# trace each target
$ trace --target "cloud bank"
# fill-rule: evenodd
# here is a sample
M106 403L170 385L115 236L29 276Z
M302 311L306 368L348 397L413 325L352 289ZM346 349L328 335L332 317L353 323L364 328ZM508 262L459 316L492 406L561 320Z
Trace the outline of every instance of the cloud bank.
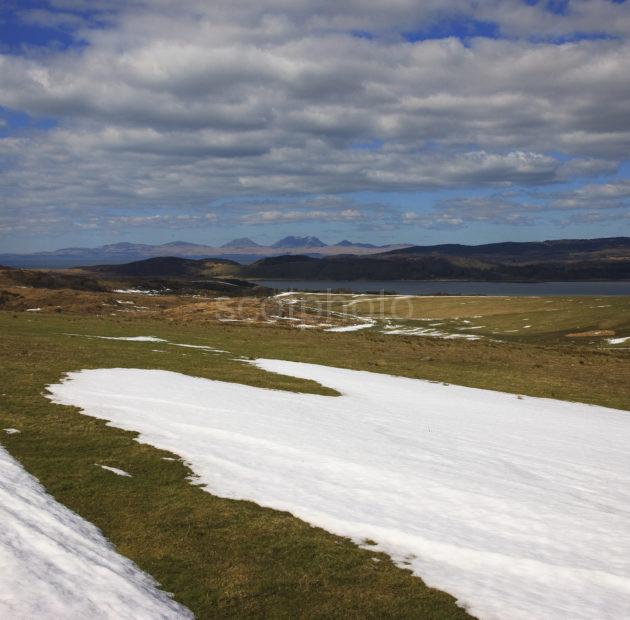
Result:
M13 18L38 27L61 30L75 42L63 48L27 46L0 55L0 107L46 121L44 128L5 132L0 142L2 217L6 231L30 220L58 220L60 225L153 216L201 218L207 224L363 220L363 209L353 204L337 210L305 209L293 203L245 214L216 207L242 198L336 196L356 192L437 192L444 189L553 189L553 185L615 172L630 153L630 10L626 4L599 0L575 0L551 5L508 0L486 2L397 0L387 3L359 0L337 3L326 0L267 0L251 3L152 0L148 2L56 0L37 10L15 9ZM487 200L483 206L454 202L435 206L443 220L466 222L471 210L506 223L526 224L530 207L512 217L503 202ZM411 217L393 209L388 217L403 223L433 226L421 213ZM564 209L591 198L550 197L547 207Z

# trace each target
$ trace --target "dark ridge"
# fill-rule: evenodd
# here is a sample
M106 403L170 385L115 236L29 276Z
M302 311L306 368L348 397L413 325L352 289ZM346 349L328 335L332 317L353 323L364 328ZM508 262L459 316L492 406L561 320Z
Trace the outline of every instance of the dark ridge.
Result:
M177 248L180 247L198 247L200 244L182 241L174 241L172 242L168 242L160 245L159 247L166 247L164 248L173 247Z
M239 264L231 260L215 258L205 259L191 259L176 257L157 257L116 265L100 265L87 267L83 269L93 272L112 274L123 276L144 277L192 277L200 275L205 270L216 265L222 265L239 267Z
M67 289L102 292L108 290L96 280L88 276L58 272L35 271L2 267L1 270L6 270L5 274L15 285L37 288L60 289Z
M251 267L259 266L263 267L269 265L282 265L292 263L300 263L319 260L319 259L306 255L284 255L278 256L264 258L257 261Z
M335 247L350 247L373 248L377 248L378 246L368 243L363 243L353 242L345 239L335 244L334 248Z
M406 248L383 252L382 255L405 255L438 254L452 256L507 256L516 258L532 256L551 257L562 255L568 256L575 253L595 252L619 250L630 250L630 237L616 237L612 238L565 240L554 240L538 242L504 242L471 246L459 244L445 244L429 246L413 246Z

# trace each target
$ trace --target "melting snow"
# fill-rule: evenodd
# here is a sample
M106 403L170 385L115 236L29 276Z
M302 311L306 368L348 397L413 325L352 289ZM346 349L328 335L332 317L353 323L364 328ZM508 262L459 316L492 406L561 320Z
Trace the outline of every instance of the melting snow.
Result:
M359 541L371 538L397 561L410 561L410 568L430 585L448 591L480 618L504 620L626 618L630 607L630 451L630 413L575 403L534 398L520 399L511 394L436 384L426 381L276 360L258 360L256 364L265 370L317 381L344 394L336 397L285 392L192 377L165 371L129 369L100 369L70 373L64 383L50 386L53 401L82 407L87 414L110 420L115 426L140 432L139 440L181 455L211 492L226 497L249 500L291 513L313 524Z
M171 289L153 290L149 290L129 288L130 289L115 289L112 291L118 293L135 294L154 295L158 295L162 293L171 292Z
M83 337L100 339L122 341L147 342L167 342L166 340L159 338L151 336L118 337L109 336L104 336L80 334L67 333L63 335L74 336L83 336Z
M373 321L368 321L370 322L365 322L360 324L356 324L347 326L334 327L323 330L329 332L351 332L373 327L374 323Z
M630 340L630 336L627 337L613 338L606 339L609 344L620 344L624 343L629 340Z
M394 325L385 326L385 331L382 333L389 335L398 335L419 336L432 337L446 339L455 339L480 340L481 336L470 334L448 333L433 329L429 329L422 327L405 327Z
M151 336L122 337L116 337L94 336L90 336L94 338L113 340L125 341L144 342L167 342L166 340L159 338Z
M0 617L13 620L40 618L62 618L66 620L92 618L119 620L192 618L192 614L158 589L155 581L129 560L118 554L97 528L54 500L55 499L0 446L0 583Z
M179 347L199 349L217 353L223 353L227 351L213 347L204 345L197 345L181 343L172 343L164 339L151 336L119 337L113 337L78 334L66 334L64 335L79 336L83 336L89 338L96 338L100 339L124 341L143 342L160 342ZM155 352L164 352L166 351L152 349Z
M97 466L103 469L111 472L119 476L124 477L132 477L129 473L123 470L118 468L105 465L98 464L94 464Z
M226 352L225 350L203 345L197 345L178 343L167 343L171 345L179 347L199 349L218 353L222 353Z

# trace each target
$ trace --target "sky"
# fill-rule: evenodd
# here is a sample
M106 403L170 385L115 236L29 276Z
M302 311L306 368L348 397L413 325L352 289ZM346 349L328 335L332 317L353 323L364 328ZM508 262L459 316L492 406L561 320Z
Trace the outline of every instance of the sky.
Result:
M329 244L344 239L377 243L469 243L630 235L630 3L610 0L260 0L254 3L237 0L2 0L0 7L0 252L26 252L127 241L157 243L181 240L216 245L243 235L265 244L289 234L316 235Z

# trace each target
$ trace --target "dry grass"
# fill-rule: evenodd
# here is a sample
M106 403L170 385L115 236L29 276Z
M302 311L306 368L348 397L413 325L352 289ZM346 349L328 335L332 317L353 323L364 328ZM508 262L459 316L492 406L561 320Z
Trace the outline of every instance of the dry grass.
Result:
M0 397L0 428L12 426L22 433L0 437L1 441L56 498L102 529L122 553L133 559L201 618L467 618L449 595L426 587L421 580L393 564L386 555L360 548L350 541L312 527L286 513L262 508L251 502L218 499L188 481L192 473L182 462L162 460L168 453L134 442L135 434L106 426L103 421L80 415L75 408L53 405L42 394L47 384L58 381L66 370L111 366L160 368L191 374L283 389L330 393L314 383L262 372L227 355L209 354L198 350L163 347L166 353L154 353L155 344L70 337L62 332L119 335L123 332L138 334L140 322L121 318L47 315L9 314L0 312L3 393ZM183 329L148 320L141 330L182 342L209 344L228 341L239 328L217 328L210 333L200 325ZM93 466L97 461L132 472L133 478L120 478ZM262 340L259 328L244 328L241 335Z
M311 362L420 378L529 395L559 398L630 410L630 354L623 350L597 350L585 347L496 342L488 339L472 342L386 335L373 331L343 334L283 327L287 320L275 324L221 323L213 316L217 308L233 312L234 300L200 300L130 295L124 298L140 305L154 304L148 314L123 312L125 304L117 310L86 314L46 312L0 312L0 351L4 381L0 405L0 427L17 427L22 433L0 437L3 444L61 501L100 527L119 549L155 577L201 618L231 617L316 618L464 618L466 614L449 595L427 588L422 581L369 549L310 526L285 513L265 509L251 503L220 499L189 483L190 471L181 461L162 461L166 453L134 441L134 435L78 413L75 408L53 405L41 394L47 384L58 381L65 372L82 368L113 367L159 368L198 376L287 390L332 393L314 383L264 372L245 362L248 358L265 357ZM67 333L108 336L154 335L173 342L213 346L230 353L218 354L151 343L89 339ZM107 296L61 291L63 299L102 304ZM92 465L97 461L134 473L131 479L115 477ZM259 300L245 301L247 318L257 319ZM514 312L494 315L499 320L514 320ZM273 305L272 311L285 312L275 299L265 302ZM58 300L51 291L47 301Z
M320 313L337 312L377 319L375 329L381 329L389 321L408 329L433 327L433 331L446 334L469 334L499 340L550 344L571 343L565 339L576 333L583 333L591 337L593 345L606 345L605 337L630 336L630 297L518 297L474 296L440 296L434 297L306 294L301 293L292 297L306 306L319 309Z

